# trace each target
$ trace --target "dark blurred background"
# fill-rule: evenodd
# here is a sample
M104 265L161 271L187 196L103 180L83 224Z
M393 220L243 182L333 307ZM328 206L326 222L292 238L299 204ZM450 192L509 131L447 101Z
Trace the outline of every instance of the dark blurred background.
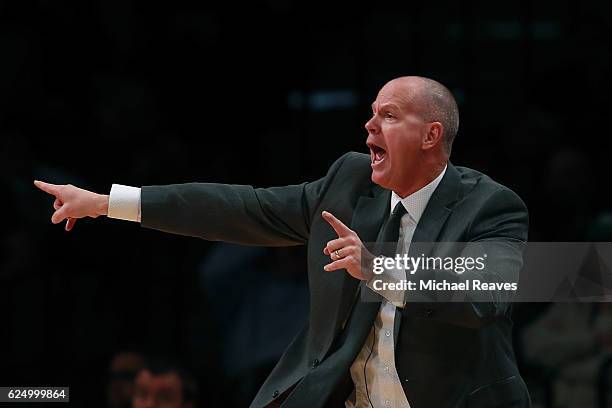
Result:
M226 1L213 6L197 0L180 2L0 0L0 173L2 224L0 234L0 385L70 385L72 406L111 407L118 383L129 382L141 364L138 356L167 355L196 377L202 406L245 407L304 320L308 309L304 255L301 248L271 250L228 246L141 229L137 224L105 219L81 220L71 234L50 223L52 199L31 186L34 179L73 184L107 194L112 183L140 185L201 181L271 186L321 178L331 163L347 150L365 151L365 124L378 89L387 81L401 75L427 75L447 85L460 103L461 123L451 160L456 164L476 168L515 190L530 207L531 241L612 241L612 204L609 199L610 76L612 7L608 1L458 1L451 4L430 3L335 6L329 2L267 0L243 5ZM530 305L516 306L516 350L536 406L596 406L604 403L612 328L608 305Z

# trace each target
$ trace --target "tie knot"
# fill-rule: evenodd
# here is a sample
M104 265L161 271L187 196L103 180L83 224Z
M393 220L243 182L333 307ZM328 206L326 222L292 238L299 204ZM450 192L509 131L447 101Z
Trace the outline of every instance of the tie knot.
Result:
M395 218L399 217L400 218L408 212L400 200L395 206L392 212L392 216Z

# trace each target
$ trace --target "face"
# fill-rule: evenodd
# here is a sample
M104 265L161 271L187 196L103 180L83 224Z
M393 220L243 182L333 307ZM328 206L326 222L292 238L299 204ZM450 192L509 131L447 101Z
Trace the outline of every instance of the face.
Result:
M136 379L133 401L133 408L185 408L182 399L182 387L181 380L178 374L174 373L170 373L154 375L148 370L141 370Z
M424 156L427 149L427 137L430 130L429 123L425 122L417 112L413 103L409 97L411 93L409 85L398 81L391 81L382 88L372 106L372 118L364 125L369 134L366 143L370 150L373 182L387 189L393 190L401 196L406 196L417 182L419 171L425 160Z
M108 406L114 408L122 408L131 407L134 385L134 381L137 373L143 365L143 358L139 354L127 352L123 352L116 355L112 360L109 369L109 381L107 385L107 398Z

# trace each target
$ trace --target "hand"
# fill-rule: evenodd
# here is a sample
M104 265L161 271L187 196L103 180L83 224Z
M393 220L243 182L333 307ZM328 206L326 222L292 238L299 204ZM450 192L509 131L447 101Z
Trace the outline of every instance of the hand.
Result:
M374 257L364 246L358 235L329 212L323 211L322 216L332 227L338 236L338 238L328 242L323 251L325 255L329 255L333 262L324 266L325 271L334 271L340 269L346 269L349 274L359 280L367 280L371 278L373 269L366 266L371 264ZM362 258L364 261L362 266Z
M70 185L57 185L35 180L34 185L40 189L54 196L55 200L53 206L55 211L51 219L52 223L56 224L61 222L65 219L68 220L65 227L66 231L70 231L78 218L89 217L95 218L101 215L107 215L108 211L108 195L102 195Z

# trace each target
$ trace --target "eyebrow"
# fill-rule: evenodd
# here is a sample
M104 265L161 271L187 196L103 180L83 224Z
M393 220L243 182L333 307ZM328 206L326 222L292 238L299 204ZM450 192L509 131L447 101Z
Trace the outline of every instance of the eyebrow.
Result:
M399 111L401 111L401 109L397 104L390 102L386 102L388 103L383 104L382 108L393 108ZM373 102L371 105L372 110L374 110L374 105L375 107L376 102Z

